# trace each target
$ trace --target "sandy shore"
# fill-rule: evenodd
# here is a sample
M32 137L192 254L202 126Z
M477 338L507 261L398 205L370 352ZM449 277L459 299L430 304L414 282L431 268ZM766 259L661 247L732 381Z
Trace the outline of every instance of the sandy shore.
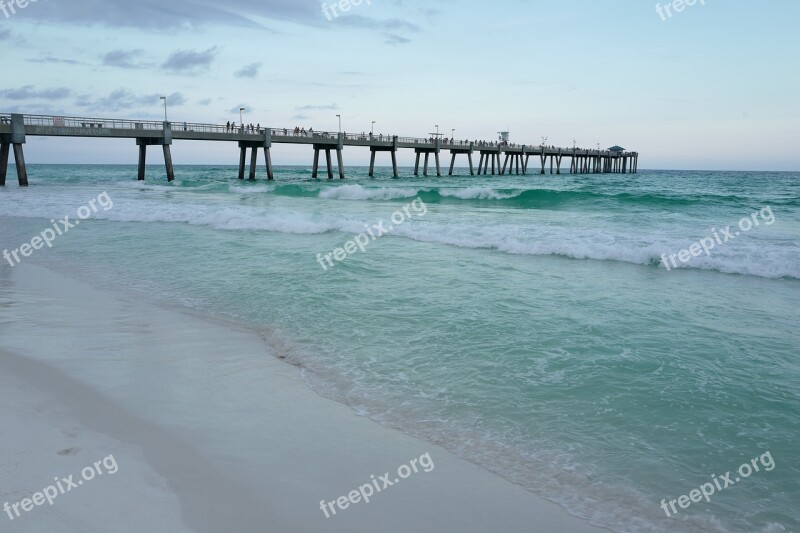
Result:
M302 382L299 369L275 358L258 334L225 323L147 304L129 296L98 290L30 263L0 273L0 415L4 430L0 445L0 504L17 502L113 453L119 471L99 476L12 521L7 514L0 515L1 530L15 532L75 531L86 532L144 531L251 532L402 532L411 531L464 532L601 531L540 498L440 448L360 417L346 406L320 397ZM320 508L320 500L332 501L388 472L393 482L400 466L429 453L434 469L420 471L374 495L368 504L361 501L327 519Z

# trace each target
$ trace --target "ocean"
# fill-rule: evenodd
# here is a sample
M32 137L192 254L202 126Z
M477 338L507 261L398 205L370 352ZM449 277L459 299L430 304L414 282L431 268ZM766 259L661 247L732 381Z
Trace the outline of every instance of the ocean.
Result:
M0 190L0 251L17 249L47 229L63 233L21 259L133 296L235 321L262 333L279 357L302 368L304 381L321 395L343 402L362 415L437 444L612 531L800 531L800 360L800 173L641 171L637 174L466 176L415 178L407 167L396 180L383 168L373 180L364 168L349 168L347 181L311 180L308 167L277 167L275 181L239 181L234 166L176 166L177 181L168 184L160 167L152 166L144 183L136 182L136 166L29 165L31 188L19 189L10 171L9 185ZM668 503L730 473L730 484L704 500L671 509ZM11 257L0 269L22 268ZM64 216L81 223L65 231ZM745 476L744 462L759 468Z

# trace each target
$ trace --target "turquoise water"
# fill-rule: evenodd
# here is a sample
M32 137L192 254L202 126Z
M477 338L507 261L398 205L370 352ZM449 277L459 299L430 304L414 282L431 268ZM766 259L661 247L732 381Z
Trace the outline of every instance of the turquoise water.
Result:
M134 166L30 166L32 188L21 191L14 183L0 191L0 249L13 249L65 216L106 190L113 204L28 259L92 281L242 321L263 332L285 359L303 366L305 379L316 389L383 423L437 443L597 523L616 531L800 531L800 448L795 444L800 431L800 187L797 173L645 172L635 175L458 176L450 178L368 178L364 169L350 169L347 181L311 181L309 168L279 168L274 183L237 181L232 167L179 167L175 184L156 177L137 184ZM673 499L769 451L776 468L762 471L667 519L660 500ZM317 260L382 220L393 231L324 271ZM674 254L728 226L741 234L670 271L660 266L662 254ZM418 198L426 209L410 208L399 225L390 218ZM747 232L737 226L743 217L760 222Z

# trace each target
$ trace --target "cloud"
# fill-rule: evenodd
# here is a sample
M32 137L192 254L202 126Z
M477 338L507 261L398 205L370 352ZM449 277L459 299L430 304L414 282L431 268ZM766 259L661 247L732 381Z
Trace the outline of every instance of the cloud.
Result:
M166 70L177 72L189 72L207 70L210 66L218 52L218 47L215 46L204 51L180 50L172 53L162 66Z
M191 31L200 27L223 25L227 26L250 27L275 32L265 25L270 21L296 23L318 28L329 28L333 27L322 14L320 0L227 0L223 2L207 0L82 0L78 2L49 2L46 9L37 9L26 13L26 18L63 25L67 24L83 26L103 26L111 28L130 28L160 31ZM345 15L337 18L335 23L347 26L382 31L405 31L416 32L420 29L415 23L399 18L381 20L359 15ZM414 13L426 18L430 21L438 15L437 9L414 9Z
M79 61L71 59L67 59L59 58L52 56L42 56L44 57L28 59L26 61L34 63L53 64L58 64L60 63L73 65L86 64Z
M338 110L339 108L337 104L330 104L326 105L307 105L299 107L295 107L297 111L310 111L315 110L313 111L326 110Z
M67 98L73 93L69 88L64 87L36 90L33 85L27 85L19 88L0 91L0 97L12 100L23 100L38 99L57 100Z
M26 18L49 21L61 24L100 25L113 28L120 27L139 28L155 30L188 29L215 24L260 27L265 27L258 20L263 19L321 25L320 6L318 0L260 0L256 2L249 0L228 0L224 3L207 0L122 0L82 0L78 2L49 2L47 8L26 12Z
M257 76L260 69L263 63L252 63L242 68L235 73L235 76L239 78L254 78Z
M420 9L420 13L428 20L428 22L432 24L436 22L439 17L442 13L440 10L433 8L423 8L425 9Z
M385 30L419 32L420 28L416 24L402 19L396 18L384 20L380 20L358 15L348 15L336 19L337 24L354 27Z
M92 111L108 111L117 112L140 108L159 106L161 94L156 93L144 95L138 95L127 89L120 88L113 91L106 96L96 98L86 95L81 95L76 102L77 106L86 108ZM180 106L186 103L186 98L178 91L167 96L167 101L169 106Z
M70 113L75 111L71 109L69 110L59 107L54 107L49 104L41 104L26 102L25 104L21 105L4 106L4 111L11 113L13 113L47 115L60 116L69 116Z
M102 61L103 65L131 69L142 68L141 64L135 61L136 57L141 55L144 51L140 49L130 50L119 50L113 50L105 54Z
M211 104L213 100L211 99L213 98L207 98L197 102L199 105L206 106Z
M386 38L385 43L391 45L407 44L411 42L411 40L401 36L391 33L383 33Z
M2 29L1 31L0 29L0 41L5 40L10 40L11 36L11 34L10 30L6 29Z

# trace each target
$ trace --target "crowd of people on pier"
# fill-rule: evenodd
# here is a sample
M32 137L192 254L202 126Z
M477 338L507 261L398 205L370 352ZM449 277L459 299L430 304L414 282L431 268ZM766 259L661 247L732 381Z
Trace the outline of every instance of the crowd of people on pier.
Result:
M226 132L233 133L237 132L242 133L262 133L266 130L262 130L259 123L255 125L251 123L247 124L242 123L239 127L235 122L230 122L230 121L226 123Z
M472 141L467 139L461 140L444 137L441 140L441 145L456 146L493 147L508 147L515 148L525 146L536 146L534 145L522 145L501 140L493 141L480 140L476 139ZM286 128L273 130L273 134L298 137L321 137L332 138L339 135L335 133L315 131L312 127L308 128L297 126L292 129ZM264 133L266 128L262 130L260 124L239 124L229 121L226 125L226 132L235 133ZM371 141L393 141L394 136L362 131L360 134L353 134L348 137L347 132L343 133L344 137L356 140ZM437 137L431 136L426 139L404 139L400 142L425 142L436 145ZM548 149L557 149L552 145L542 146Z

